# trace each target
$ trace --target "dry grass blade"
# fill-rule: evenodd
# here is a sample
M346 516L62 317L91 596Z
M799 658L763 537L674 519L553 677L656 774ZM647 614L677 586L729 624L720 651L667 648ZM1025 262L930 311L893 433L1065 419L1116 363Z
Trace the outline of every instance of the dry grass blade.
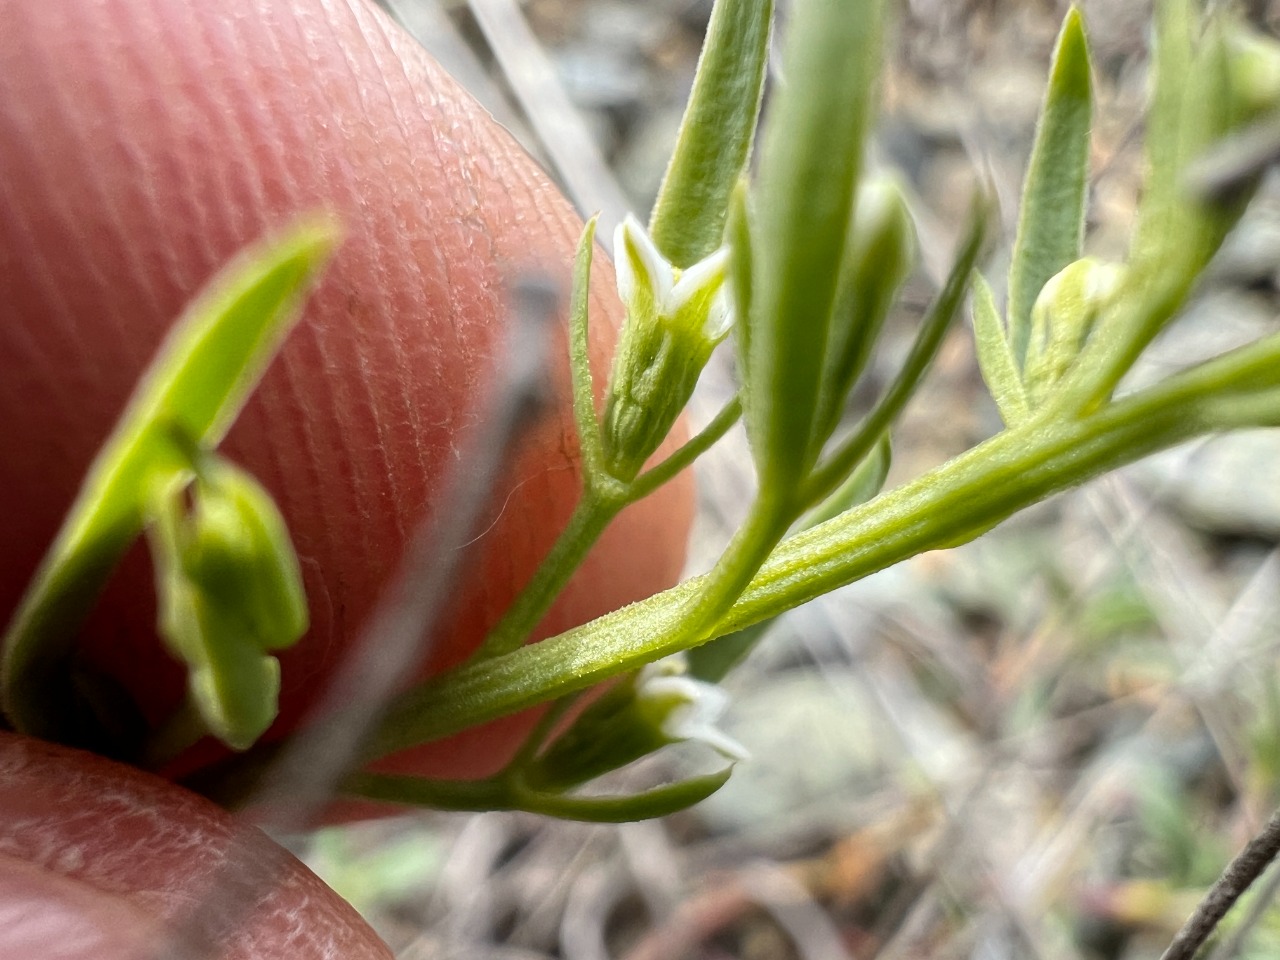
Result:
M499 87L438 0L382 0L386 7L411 36L439 62L441 66L484 106L504 127L519 139L524 147L535 153L532 135L511 105L506 94Z
M600 212L601 234L609 237L631 207L620 189L592 136L561 85L553 65L542 49L515 0L469 0L470 7L506 77L570 198L582 214Z

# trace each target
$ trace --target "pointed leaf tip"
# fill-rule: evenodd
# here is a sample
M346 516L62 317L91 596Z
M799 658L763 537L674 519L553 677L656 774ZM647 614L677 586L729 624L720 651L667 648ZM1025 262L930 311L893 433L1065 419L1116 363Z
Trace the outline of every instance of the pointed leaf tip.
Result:
M1083 17L1074 5L1066 16L1056 44L1052 66L1021 197L1021 207L1009 276L1008 334L1010 349L1019 370L1023 365L1030 335L1031 309L1045 281L1082 255L1092 113L1091 63Z

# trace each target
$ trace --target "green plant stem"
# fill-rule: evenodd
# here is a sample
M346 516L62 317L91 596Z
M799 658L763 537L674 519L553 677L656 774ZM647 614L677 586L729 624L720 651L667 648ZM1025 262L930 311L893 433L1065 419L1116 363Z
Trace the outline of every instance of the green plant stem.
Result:
M684 627L690 607L707 588L708 577L697 578L527 649L460 669L400 696L392 705L367 755L371 759L439 738L636 669L643 664L766 619L924 551L966 543L1013 514L1051 494L1162 449L1215 430L1280 421L1280 392L1275 390L1280 343L1265 342L1224 356L1108 406L1088 418L1051 422L1039 416L1005 432L909 483L780 544L726 613L693 635ZM723 592L707 604L711 610L731 591L726 578ZM1246 385L1257 397L1239 396Z
M532 578L485 640L475 657L482 660L511 652L524 644L610 522L627 503L627 499L600 494L588 485L567 524Z
M734 396L703 429L660 463L640 474L628 487L628 501L635 501L644 498L677 475L720 440L739 419L742 413L741 397Z
M711 571L697 580L701 587L682 617L677 635L681 638L680 649L697 645L712 638L703 634L730 609L787 531L799 510L791 500L769 496L765 490L757 495L746 518Z
M821 463L805 481L802 499L807 507L815 506L835 491L872 450L912 397L937 353L953 319L957 316L984 241L987 218L984 201L979 198L975 203L970 229L946 281L922 323L902 368L884 396L851 436Z
M1161 960L1191 960L1208 939L1228 912L1280 854L1280 811L1275 811L1262 831L1255 836L1228 865L1203 900L1199 904L1162 955Z
M625 485L606 477L603 482L586 478L583 495L565 528L533 577L486 639L477 654L479 660L516 650L525 642L609 523L628 505L647 496L681 472L719 440L741 416L741 401L735 397L696 435L660 463Z

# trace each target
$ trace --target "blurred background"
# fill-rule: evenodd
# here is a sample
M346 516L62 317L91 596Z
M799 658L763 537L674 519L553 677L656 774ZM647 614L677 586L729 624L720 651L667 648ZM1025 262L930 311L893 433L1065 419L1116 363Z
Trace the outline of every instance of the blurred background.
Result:
M1028 511L969 546L919 557L785 616L727 684L734 701L723 727L753 754L712 800L669 820L612 827L559 823L521 814L419 814L320 833L303 851L310 864L369 918L404 959L457 957L586 960L843 960L847 958L1156 958L1229 857L1264 824L1280 797L1280 554L1280 432L1259 431L1201 442L1142 463ZM386 0L382 1L554 174L583 211L648 213L673 142L711 6L710 0ZM975 184L988 183L1000 200L1006 233L987 275L1001 278L1052 44L1067 4L1047 0L901 0L888 57L873 163L896 171L910 189L922 258L873 367L872 381L891 378L947 261ZM1138 191L1150 5L1129 0L1085 0L1097 94L1088 252L1122 257ZM1219 258L1189 311L1156 345L1135 378L1156 375L1275 329L1280 285L1280 192L1271 181ZM996 432L1001 424L978 374L969 327L959 325L896 432L892 482L915 476ZM691 552L690 573L710 565L745 506L753 483L740 430L698 464L702 513ZM1280 956L1280 914L1269 911L1280 877L1270 878L1227 921L1215 958ZM692 412L703 423L733 392L731 357L724 350L708 370ZM1243 4L1256 25L1275 33L1280 4ZM651 762L680 765L679 751Z

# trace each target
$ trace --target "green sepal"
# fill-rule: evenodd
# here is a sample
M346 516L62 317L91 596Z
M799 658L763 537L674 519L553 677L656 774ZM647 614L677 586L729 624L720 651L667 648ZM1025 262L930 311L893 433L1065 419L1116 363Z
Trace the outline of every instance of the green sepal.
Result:
M684 655L650 663L602 695L547 747L519 764L521 782L540 792L561 793L625 766L668 745L688 741L702 743L734 762L746 758L747 750L714 726L729 703L729 696L721 687L691 675Z
M1012 427L1023 421L1031 412L1025 388L1011 349L991 288L981 273L975 272L973 279L973 321L977 358L982 376L1006 426Z
M143 530L143 500L155 479L186 467L171 439L175 430L210 449L220 442L296 321L304 295L316 279L338 241L337 229L330 221L313 219L250 247L222 270L201 292L180 317L140 381L119 421L96 457L65 520L5 632L0 677L0 696L7 721L19 732L110 752L118 749L100 727L100 720L79 701L70 678L78 628L124 552Z
M1092 107L1091 64L1082 15L1074 5L1068 12L1058 38L1035 141L1021 195L1019 220L1009 274L1008 341L1016 366L1021 370L1029 343L1032 308L1044 282L1080 256L1084 229Z
M661 253L678 268L687 268L720 247L730 195L746 167L755 134L763 89L774 0L716 0L679 134L650 219L650 234Z
M730 765L714 773L695 776L633 794L617 796L565 794L536 794L536 801L527 803L522 809L562 819L596 823L622 823L661 818L686 810L714 794L729 780L734 768Z
M635 694L636 675L632 674L614 686L592 703L539 755L528 762L521 770L522 779L534 790L540 792L559 792L572 789L631 763L669 744L670 740L637 709Z
M598 215L590 218L584 226L575 256L570 311L570 329L569 348L574 418L588 480L603 469L602 441L599 422L596 411L589 351L589 322L590 278L598 219Z

